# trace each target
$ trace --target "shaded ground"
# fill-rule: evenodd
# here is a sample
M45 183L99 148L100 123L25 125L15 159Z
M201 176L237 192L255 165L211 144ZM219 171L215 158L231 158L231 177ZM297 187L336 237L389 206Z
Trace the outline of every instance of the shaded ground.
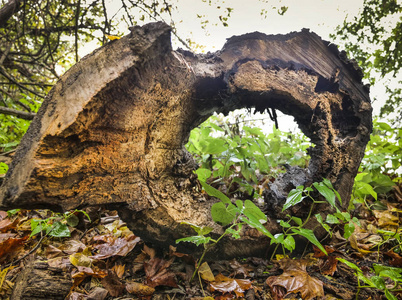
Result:
M358 289L356 270L338 261L339 257L361 268L361 285L365 285L363 277L374 279L376 264L402 268L400 228L402 207L401 185L388 194L387 198L375 203L370 210L362 204L352 212L359 219L360 224L348 240L343 239L340 227L334 226L332 237L324 244L329 255L325 256L320 250L307 247L301 256L292 259L277 255L273 259L248 257L229 261L209 261L203 265L198 275L190 282L198 257L176 252L173 244L164 252L145 244L128 229L115 212L99 208L62 215L45 210L37 211L18 211L0 212L0 227L1 299L202 299L207 296L216 299L280 299L284 298L306 299L386 299L384 293L399 284L398 273L382 277L385 285L382 291L374 287ZM402 300L402 293L394 290L393 297Z

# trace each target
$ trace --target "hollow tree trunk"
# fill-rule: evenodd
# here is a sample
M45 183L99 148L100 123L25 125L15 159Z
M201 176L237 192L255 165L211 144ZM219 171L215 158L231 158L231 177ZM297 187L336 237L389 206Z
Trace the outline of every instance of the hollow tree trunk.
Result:
M214 112L227 113L233 109L255 107L259 112L271 107L293 116L304 134L316 145L310 152L311 160L307 170L292 170L274 183L265 195L271 219L267 226L275 232L275 219L279 214L274 207L280 207L290 189L299 184L307 184L325 177L331 180L342 197L344 207L348 206L353 182L372 128L368 88L362 85L362 75L358 67L333 45L321 40L317 35L306 30L297 33L269 36L258 32L230 38L222 50L212 54L196 55L186 51L172 51L170 40L170 28L161 22L132 28L130 34L101 48L84 58L64 75L50 92L20 145L0 191L0 209L44 207L61 210L73 209L91 205L110 205L118 209L122 217L134 232L145 240L159 244L174 243L175 239L192 232L179 222L186 221L200 225L214 226L209 213L211 205L195 188L196 183L192 173L195 167L191 156L183 147L191 130L205 120ZM256 238L246 236L236 241L227 240L221 244L226 256L255 254L264 249L270 241L260 238L260 243L252 243Z

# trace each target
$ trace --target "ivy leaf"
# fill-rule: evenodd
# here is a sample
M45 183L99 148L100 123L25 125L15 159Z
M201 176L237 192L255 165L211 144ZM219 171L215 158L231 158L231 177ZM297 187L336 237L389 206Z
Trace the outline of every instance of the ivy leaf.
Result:
M297 188L290 191L287 198L282 210L282 212L291 207L301 202L305 197L303 197L303 186L298 186Z
M347 239L352 235L355 229L355 225L351 222L346 224L345 223L344 230L344 238Z
M176 240L176 244L182 242L190 242L195 244L198 246L201 244L208 244L211 239L211 237L209 237L197 235L197 236L186 237L184 238L178 239Z
M212 174L211 170L204 168L200 168L195 171L196 175L197 174L199 181L204 182L209 178Z
M295 249L295 241L293 237L294 236L288 235L281 244L287 249L291 252Z
M55 221L51 227L51 231L49 231L49 235L55 237L70 237L70 232L67 225L57 221L56 223Z
M262 212L260 208L256 206L253 202L249 200L245 200L244 205L245 208L244 209L243 214L248 217L251 216L261 221L266 222L267 220L267 216Z
M220 202L213 204L211 208L211 214L213 221L223 226L225 226L233 222L233 221L236 216L236 214L237 208L232 204L230 203L227 207L224 202Z
M318 247L321 251L327 255L328 255L327 251L325 249L322 245L317 239L312 230L303 228L299 228L297 229L296 228L292 229L293 232L302 236L306 238L314 245Z
M335 208L336 207L335 200L335 194L328 186L323 183L325 182L319 182L321 183L314 182L313 184L314 186L319 192L328 202L331 206Z
M230 199L224 194L218 190L206 183L207 182L200 181L201 184L204 189L208 195L215 197L219 199L224 203L231 203Z

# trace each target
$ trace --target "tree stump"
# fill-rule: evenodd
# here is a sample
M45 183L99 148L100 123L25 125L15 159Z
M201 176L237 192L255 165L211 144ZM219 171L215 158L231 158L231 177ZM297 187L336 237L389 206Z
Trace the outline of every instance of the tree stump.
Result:
M170 41L170 27L163 23L152 23L141 27L133 27L129 35L111 42L84 58L67 72L51 90L21 143L0 190L0 208L49 208L55 210L66 210L95 205L105 205L116 208L132 230L146 241L165 246L179 238L192 233L190 227L179 223L185 221L198 225L215 227L215 234L222 230L211 221L210 213L211 201L207 201L195 188L196 183L192 173L196 167L191 156L184 147L190 132L215 112L227 113L238 108L256 108L259 112L271 107L293 116L302 131L316 145L310 152L311 160L307 170L292 170L277 180L265 195L271 220L267 225L274 233L278 214L275 207L281 207L288 192L298 184L304 184L329 178L343 199L343 208L348 206L354 178L356 174L372 129L369 89L362 84L362 71L333 45L307 30L283 35L267 35L257 32L229 38L222 51L200 55L180 50L173 52ZM243 239L222 241L222 256L253 255L263 252L269 243L268 238L244 235ZM328 207L319 209L328 213Z

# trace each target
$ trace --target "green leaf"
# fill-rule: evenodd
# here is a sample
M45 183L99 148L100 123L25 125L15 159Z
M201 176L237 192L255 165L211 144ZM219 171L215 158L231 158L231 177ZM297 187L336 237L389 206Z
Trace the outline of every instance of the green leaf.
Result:
M76 227L79 223L79 218L74 214L72 213L66 217L67 224L72 227Z
M236 216L237 207L232 204L227 205L222 202L218 202L218 203L213 204L211 208L211 214L213 221L223 226L225 226L233 222Z
M352 235L355 229L355 225L351 222L346 224L345 223L344 230L344 238L347 239Z
M336 207L335 200L335 193L323 182L319 182L321 183L314 182L313 184L314 186L319 192L328 202L332 207Z
M253 202L249 200L245 200L243 214L248 217L253 217L257 219L261 222L262 221L265 223L267 220L267 216L262 212L260 208L256 206Z
M193 236L179 239L176 240L176 244L182 242L190 242L195 244L198 246L201 244L207 244L210 242L211 238L212 237L199 236L198 234L197 236Z
M295 249L295 242L294 238L290 235L288 235L283 241L281 244L288 250L291 252Z
M212 174L211 170L204 168L200 168L195 171L198 177L198 180L202 182L206 182L206 181Z
M8 170L8 165L3 162L0 162L0 174L6 174Z
M292 220L298 225L301 226L303 223L302 219L294 216L292 216L291 219Z
M90 222L91 222L91 218L90 217L85 211L81 210L75 210L75 212L77 212L81 213L85 215L89 221Z
M51 227L51 231L49 231L49 235L55 237L70 237L70 232L67 225L57 221L53 223Z
M328 214L326 218L326 223L331 224L338 224L340 223L339 219L335 216L331 214Z
M208 138L201 140L199 143L200 149L203 153L212 154L218 154L228 150L228 145L227 145L225 140L218 138Z
M386 289L386 285L384 280L385 279L379 276L373 276L371 277L370 278L370 279L376 288L381 289L379 290L384 290Z
M229 235L230 234L233 238L238 239L242 236L240 236L241 230L241 226L238 226L240 227L236 230L235 230L232 228L227 228L226 231Z
M19 209L11 209L13 210L8 210L7 213L8 217L10 217L15 214L16 214L21 210Z
M284 221L285 220L280 220L280 221L279 225L284 228L290 228L291 226L289 223Z
M391 293L388 289L385 289L384 291L385 295L388 300L398 300L398 298Z
M44 220L38 219L31 219L31 232L30 237L31 237L41 232L43 229L42 225L43 221Z
M274 236L260 223L259 219L255 218L255 217L251 215L247 217L242 216L241 215L239 219L243 222L256 229L267 236L273 240L275 240Z
M205 182L201 181L200 182L201 184L204 189L208 195L215 197L219 199L224 203L231 203L230 199L224 194L218 190L214 188Z
M296 228L292 229L293 232L302 236L308 239L311 243L319 248L324 254L328 255L325 249L322 245L317 239L312 230L303 228L299 228L297 229Z
M320 214L316 214L315 216L317 220L321 225L330 235L332 238L332 232L331 227L327 224L325 224L323 220L321 215Z
M303 197L303 186L298 186L297 188L290 191L287 198L282 210L282 212L291 207L301 202L305 197Z

